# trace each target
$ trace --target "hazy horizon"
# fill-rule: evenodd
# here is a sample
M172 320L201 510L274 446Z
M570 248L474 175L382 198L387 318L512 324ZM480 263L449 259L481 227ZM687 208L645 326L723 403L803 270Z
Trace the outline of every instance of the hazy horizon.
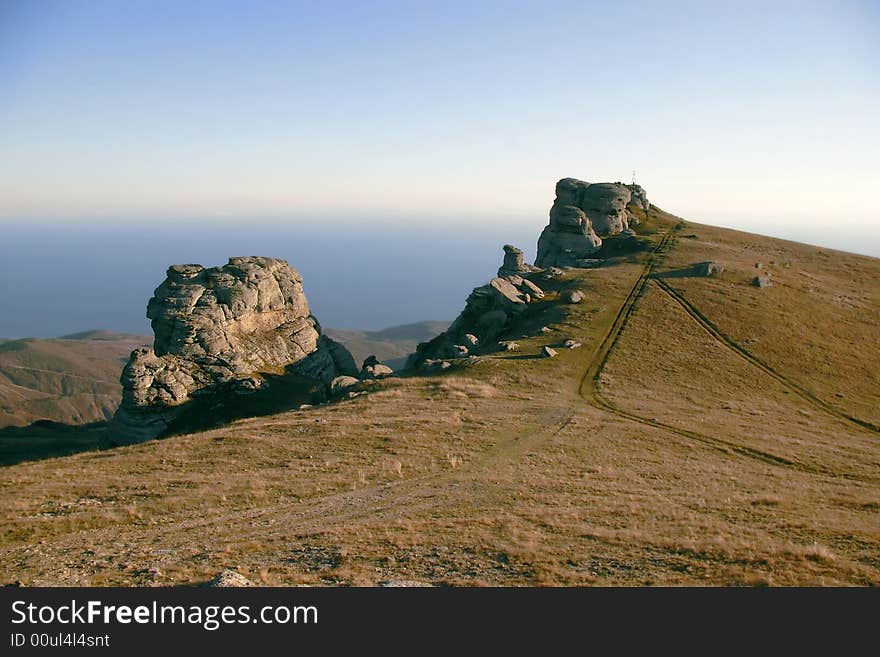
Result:
M458 1L439 3L359 2L130 0L126 2L0 2L0 231L4 281L0 335L54 335L95 328L144 330L143 306L169 264L188 260L215 265L244 252L283 257L302 270L316 315L330 327L373 329L404 322L455 317L471 287L488 279L500 260L500 245L511 240L532 254L560 177L629 182L634 172L654 204L686 219L880 257L880 217L871 196L880 186L880 129L875 112L880 103L880 4L864 0L713 3L688 2ZM357 298L403 277L431 293L417 303ZM75 274L77 257L92 274L113 269L117 310L99 303L101 293ZM334 262L333 238L359 263ZM438 263L444 248L456 262L447 271ZM149 244L155 258L131 247L138 242ZM162 234L162 252L149 236ZM359 255L358 239L371 246Z
M502 223L491 217L471 217L469 230L437 220L429 225L404 225L373 216L354 224L296 221L284 224L273 221L226 217L206 231L206 222L193 219L180 222L166 221L119 224L98 221L60 224L50 222L8 225L4 229L4 257L0 262L0 279L5 281L0 318L0 338L55 337L96 329L151 335L149 321L144 317L147 301L171 264L192 262L208 266L222 265L232 256L259 255L283 258L301 272L312 311L326 328L372 330L426 320L452 320L460 312L471 289L488 281L502 261L502 244L513 243L523 249L529 262L534 258L537 238L546 222L545 217ZM772 236L880 258L880 240L869 242L856 232L839 234L818 242L781 231Z

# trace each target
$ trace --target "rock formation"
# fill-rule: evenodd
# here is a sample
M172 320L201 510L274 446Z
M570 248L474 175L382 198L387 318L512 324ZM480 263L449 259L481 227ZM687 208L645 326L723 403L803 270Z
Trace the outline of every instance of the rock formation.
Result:
M384 378L393 375L392 368L380 362L374 354L366 358L363 363L360 374L360 378L364 380Z
M600 250L603 238L626 233L632 235L631 226L640 222L633 210L637 208L645 212L649 206L645 192L640 186L617 183L589 183L571 178L564 178L556 184L556 198L550 212L550 220L538 240L538 252L535 264L540 267L563 266L578 266L578 261L586 259Z
M293 374L328 385L339 375L357 375L357 370L351 355L343 346L322 335L317 319L311 316L299 273L282 260L260 257L238 257L221 267L205 268L199 265L174 265L168 269L166 280L157 288L146 309L154 332L153 347L134 350L122 373L123 400L111 424L111 441L116 444L140 441L162 435L184 409L210 393L248 394L267 386L264 374Z
M528 274L539 270L539 268L525 263L523 250L507 243L503 248L505 254L503 262L497 273L497 277L504 277Z
M409 367L418 366L427 361L466 357L481 345L497 345L497 340L512 319L526 311L529 303L544 297L543 289L526 276L539 274L541 270L523 263L521 251L512 245L504 245L505 257L499 273L508 272L503 276L497 276L488 283L473 290L467 299L465 308L445 332L428 342L420 344L408 363Z

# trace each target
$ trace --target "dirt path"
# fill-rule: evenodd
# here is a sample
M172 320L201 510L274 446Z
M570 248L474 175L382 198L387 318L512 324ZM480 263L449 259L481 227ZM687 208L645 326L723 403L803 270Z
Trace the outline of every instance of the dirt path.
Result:
M782 374L752 354L723 332L697 308L680 293L661 279L654 279L658 286L684 309L695 321L717 341L750 364L760 369L819 410L874 433L880 433L880 427L842 412L815 396L796 382Z
M727 454L733 454L764 462L770 465L787 468L811 474L850 478L851 476L793 461L772 453L744 446L738 443L684 429L630 412L620 408L602 396L600 377L620 336L625 329L629 319L650 281L654 280L666 289L665 284L652 276L674 243L674 234L684 226L681 222L667 232L652 252L642 274L633 286L601 342L580 382L580 395L593 406L634 422L671 432L681 437L707 445ZM757 365L802 396L807 393L771 370L755 359L747 358L752 365ZM730 340L710 330L714 337L728 347ZM827 405L815 399L823 410L828 410ZM688 314L702 316L697 309ZM859 420L855 422L864 426Z

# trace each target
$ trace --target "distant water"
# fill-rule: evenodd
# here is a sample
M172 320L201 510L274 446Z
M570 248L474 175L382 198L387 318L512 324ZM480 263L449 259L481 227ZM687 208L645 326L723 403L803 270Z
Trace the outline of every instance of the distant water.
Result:
M423 320L451 320L461 311L470 289L491 279L503 259L502 244L513 243L523 249L529 262L534 258L537 238L547 219L537 215L533 221L518 218L507 223L481 220L421 221L410 225L363 220L358 228L326 220L290 223L243 220L82 224L0 224L0 337L53 337L96 328L147 335L151 329L145 317L146 303L172 263L196 263L208 266L224 264L230 256L261 255L285 259L302 273L311 309L325 327L372 330ZM779 227L770 222L751 226L717 217L702 221L762 233L769 227L775 236L880 257L880 241L875 230L863 230L857 234Z
M169 264L198 263L207 266L223 265L231 256L260 255L285 259L301 272L312 311L324 326L373 330L421 320L452 320L460 311L470 290L493 277L502 260L502 244L511 242L521 247L532 260L543 217L536 217L535 225L486 226L476 219L466 228L459 219L446 228L442 222L408 227L381 224L371 229L328 225L321 223L288 225L247 221L214 223L97 224L63 225L8 224L0 226L0 337L52 337L95 328L142 334L151 332L145 313L147 301L164 277Z

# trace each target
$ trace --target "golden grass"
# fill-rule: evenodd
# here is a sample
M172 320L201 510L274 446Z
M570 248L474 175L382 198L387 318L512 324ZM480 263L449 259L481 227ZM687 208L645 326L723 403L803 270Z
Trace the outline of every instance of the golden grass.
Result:
M840 417L842 413L875 418L880 386L864 369L878 364L864 336L877 333L879 261L842 254L838 270L810 248L691 224L683 232L700 238L678 240L660 269L683 267L707 258L723 261L730 269L719 279L667 279L712 320L774 368L840 410L828 413L716 340L656 284L649 281L600 375L600 395L618 412L580 395L581 379L618 310L643 269L644 258L625 258L611 267L567 273L560 284L578 284L586 299L562 313L552 300L537 305L516 338L520 351L493 355L444 375L384 380L369 395L309 410L241 420L222 428L128 447L12 466L0 470L0 581L30 584L157 585L201 583L228 566L266 585L373 585L388 578L458 585L880 585L880 539L879 436ZM821 294L797 288L780 272L778 287L750 288L746 265L760 252L761 261L785 262L821 280ZM529 358L568 337L584 344L550 359ZM650 226L657 241L675 219L655 213ZM532 331L544 321L554 330L544 335ZM798 322L807 322L815 337L808 340Z

